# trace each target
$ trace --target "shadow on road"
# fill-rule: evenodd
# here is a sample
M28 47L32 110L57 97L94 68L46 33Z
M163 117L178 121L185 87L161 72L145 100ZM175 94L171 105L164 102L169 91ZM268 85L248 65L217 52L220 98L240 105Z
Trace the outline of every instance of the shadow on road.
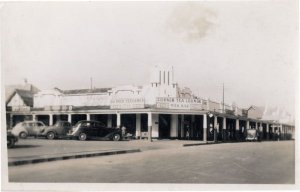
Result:
M7 148L10 149L23 148L33 148L40 147L40 145L16 145L12 148Z

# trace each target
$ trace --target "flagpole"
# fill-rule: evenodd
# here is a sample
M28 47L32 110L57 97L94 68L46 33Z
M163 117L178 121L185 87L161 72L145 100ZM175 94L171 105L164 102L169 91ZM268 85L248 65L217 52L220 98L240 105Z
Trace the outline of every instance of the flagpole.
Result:
M225 108L224 99L224 82L223 84L223 114L225 112Z

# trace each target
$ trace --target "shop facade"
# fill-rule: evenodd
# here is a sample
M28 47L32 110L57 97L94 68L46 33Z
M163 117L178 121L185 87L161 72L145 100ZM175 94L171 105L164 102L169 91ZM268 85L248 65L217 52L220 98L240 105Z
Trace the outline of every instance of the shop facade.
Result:
M82 120L95 120L100 121L109 127L120 127L125 126L128 133L137 139L143 138L154 139L171 139L206 140L240 141L245 138L245 131L248 129L257 129L260 135L264 140L275 139L275 134L280 133L280 139L290 139L294 138L294 126L290 124L283 124L273 120L266 120L249 115L249 110L242 109L235 105L230 105L201 98L195 95L187 88L181 89L174 80L174 72L172 67L157 67L152 71L150 83L144 86L134 86L130 85L111 88L91 89L63 90L56 88L49 90L42 90L32 96L32 106L29 106L22 102L22 95L17 95L11 98L7 103L7 113L6 117L8 130L19 122L27 120L35 120L44 122L47 125L53 125L59 120L69 121L73 125Z

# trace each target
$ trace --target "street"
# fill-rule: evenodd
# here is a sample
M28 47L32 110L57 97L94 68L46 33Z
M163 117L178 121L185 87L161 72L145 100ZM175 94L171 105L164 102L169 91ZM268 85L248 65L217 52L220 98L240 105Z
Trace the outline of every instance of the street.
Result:
M147 150L137 153L98 157L67 160L9 167L9 182L67 182L104 183L174 183L217 184L291 184L295 182L295 166L294 141L282 141L280 142L227 143L212 145L204 145L198 146L165 148L153 150Z

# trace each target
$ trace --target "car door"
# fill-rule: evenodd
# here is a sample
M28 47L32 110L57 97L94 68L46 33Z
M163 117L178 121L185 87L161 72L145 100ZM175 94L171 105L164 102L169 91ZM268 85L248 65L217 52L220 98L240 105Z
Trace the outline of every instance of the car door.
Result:
M92 136L95 138L99 137L99 130L98 123L96 122L92 122L91 124L91 128Z
M63 122L57 122L54 126L55 132L59 135L63 134L64 131Z
M69 131L71 128L71 124L68 122L63 122L61 128L61 133L62 135L66 135Z
M100 122L97 122L96 125L97 129L97 133L98 137L105 137L108 133L104 124Z
M34 121L31 125L31 134L29 135L37 135L38 133L38 124L35 122Z
M82 124L84 127L85 132L89 138L93 138L97 137L94 127L94 123L92 122L86 122Z
M35 134L38 135L40 134L45 127L45 125L41 122L36 122L35 125Z
M28 131L28 135L34 135L35 133L34 129L35 127L35 123L33 122L30 122L26 123L25 127L26 125L26 130Z
M80 132L86 133L85 134L89 137L90 136L89 123L87 122L82 122L80 126Z

